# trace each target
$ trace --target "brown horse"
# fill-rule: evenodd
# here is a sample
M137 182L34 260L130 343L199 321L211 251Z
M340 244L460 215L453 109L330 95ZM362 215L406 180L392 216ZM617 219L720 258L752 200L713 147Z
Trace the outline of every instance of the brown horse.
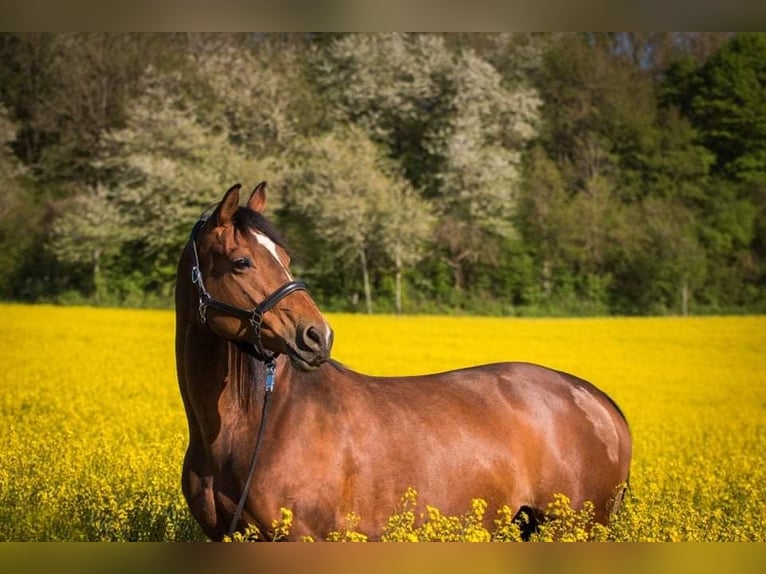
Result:
M182 487L192 513L208 537L219 540L231 529L255 524L266 540L282 506L294 511L292 536L312 535L317 540L343 527L350 511L362 517L356 529L377 539L409 486L416 490L420 501L453 515L465 513L473 497L488 501L488 520L505 504L536 522L556 493L566 494L577 509L587 500L594 502L597 520L605 524L621 499L620 485L627 483L632 447L627 421L613 401L590 383L571 375L528 363L493 364L425 376L383 378L360 375L329 359L333 333L303 285L292 278L286 247L262 214L265 203L265 183L255 188L246 207L239 207L239 185L230 188L209 218L199 220L180 259L176 288L176 350L178 379L189 425L189 443L183 466Z

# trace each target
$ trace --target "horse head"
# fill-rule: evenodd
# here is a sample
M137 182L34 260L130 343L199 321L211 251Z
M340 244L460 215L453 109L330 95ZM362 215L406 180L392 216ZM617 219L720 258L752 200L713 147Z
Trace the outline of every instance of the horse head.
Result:
M294 367L302 371L312 370L329 358L333 337L331 328L306 290L305 284L294 279L290 269L290 258L284 243L263 214L266 203L266 182L261 182L253 191L245 207L239 207L239 184L230 188L209 218L200 220L192 233L193 268L192 279L197 286L199 295L199 319L219 336L250 348L256 357L267 360L280 353L287 355Z

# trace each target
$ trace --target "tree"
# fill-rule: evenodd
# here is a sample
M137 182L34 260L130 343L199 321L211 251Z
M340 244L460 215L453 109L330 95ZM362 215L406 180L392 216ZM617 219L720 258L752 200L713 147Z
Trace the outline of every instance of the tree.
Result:
M450 265L459 272L462 259L481 260L493 250L486 247L495 243L492 238L505 238L514 233L512 217L515 210L520 180L521 151L525 141L535 133L533 124L538 104L534 92L520 89L512 91L504 88L501 78L495 69L471 52L460 55L453 78L454 94L451 100L452 113L440 139L430 144L433 154L442 158L442 166L437 176L439 190L434 198L447 228L442 236L453 236L446 242ZM462 227L467 233L454 233L456 227ZM460 281L456 279L456 286L460 287Z
M382 199L384 203L379 206L385 214L381 228L381 243L386 247L389 257L393 262L395 274L395 311L400 314L403 308L402 295L402 277L405 269L413 266L423 258L426 246L432 234L434 219L429 205L420 198L404 178L392 177L391 186Z
M735 36L717 52L699 69L699 82L692 82L691 118L700 131L703 142L716 156L716 167L742 180L752 173L763 173L766 168L766 33L743 33Z
M0 219L5 219L14 211L21 195L18 179L24 172L23 167L11 151L11 144L16 139L17 125L9 119L6 108L0 103Z
M22 159L38 177L49 184L72 181L88 185L94 184L91 160L97 156L102 133L121 124L125 105L136 92L142 71L152 56L157 36L137 34L85 33L81 34L56 34L8 35L3 38L2 55L8 66L4 73L6 82L4 98L14 117L23 123L16 146Z
M678 107L698 133L698 139L716 158L711 171L713 177L705 194L697 199L701 222L699 236L710 260L705 290L712 304L728 301L738 305L752 299L762 283L764 274L763 262L766 256L759 234L766 212L763 200L766 183L766 68L766 33L741 33L733 36L705 61L685 60L671 68L662 85L664 104Z
M221 191L236 182L257 179L258 163L251 161L232 145L225 125L211 126L201 125L195 102L177 90L182 80L171 75L159 75L154 69L148 69L144 78L144 93L128 106L125 127L105 135L101 156L94 164L104 184L100 196L91 197L91 201L105 203L105 213L114 215L115 225L109 226L111 239L101 238L103 243L130 241L141 257L150 262L150 281L169 290L180 250L186 240L193 221L220 196ZM83 217L80 233L86 233L90 223ZM69 216L67 222L77 221Z
M39 228L40 212L33 199L25 188L22 181L27 171L12 151L11 145L15 141L18 128L17 124L9 119L7 109L0 103L0 294L8 296L13 294L13 282L27 250L36 242L41 242Z
M585 181L582 189L568 190L563 177L555 164L538 147L530 155L528 170L519 210L519 226L534 251L539 264L542 299L550 301L558 289L575 287L578 291L578 296L596 309L607 304L607 289L611 286L616 261L622 256L623 246L628 238L626 209L619 201L612 180L596 173Z
M295 47L287 46L275 47L267 41L242 45L238 37L229 35L206 37L189 57L193 69L210 93L205 99L208 106L204 123L211 125L224 123L233 143L257 157L277 155L285 150L296 137L309 132L317 120L313 117L316 97L304 77L302 57Z
M439 222L436 237L443 254L453 271L455 288L462 288L465 263L494 259L504 239L513 231L511 221L519 184L520 154L526 141L534 134L539 102L535 91L524 84L506 82L496 69L468 48L456 53L449 49L442 36L423 34L348 35L330 44L318 60L316 79L334 112L333 121L349 121L362 127L372 139L384 145L390 157L399 162L411 184L433 203Z
M372 313L373 307L370 268L375 262L370 261L369 254L375 250L394 263L397 287L397 310L401 310L401 273L404 266L414 264L420 256L422 245L430 233L430 219L427 208L404 179L397 175L391 164L361 129L351 126L325 135L302 140L291 155L291 164L281 176L280 183L286 190L285 202L288 209L310 222L313 232L335 257L347 260L357 260L361 271L367 313Z
M0 34L0 293L10 298L52 298L75 291L103 302L166 303L177 258L193 220L234 183L267 179L274 191L269 209L295 248L292 266L312 283L312 294L330 308L372 307L389 298L398 311L409 307L407 286L416 286L423 304L492 312L518 305L564 312L683 312L706 309L763 309L766 276L766 34L636 33L565 34L207 34Z
M57 208L58 214L52 226L52 238L57 248L56 254L59 261L69 264L82 264L90 268L96 303L103 300L108 291L102 272L103 259L111 257L118 253L125 243L138 237L137 230L128 226L127 216L120 211L115 197L105 187L99 186L95 188L85 188L82 193L58 202Z
M536 252L539 268L538 276L543 297L548 298L552 295L554 270L562 263L562 234L564 212L568 197L564 180L555 163L548 158L541 148L536 147L531 150L527 165L527 170L516 216L518 226L526 241Z
M701 303L705 303L705 282L709 273L707 255L699 238L701 223L694 209L687 207L678 199L663 197L646 197L638 204L623 210L626 224L616 244L617 252L611 267L613 276L610 305L614 312L626 314L657 314L678 313L686 315Z
M312 75L327 103L329 125L341 125L349 122L361 126L373 140L384 145L390 156L401 163L405 175L414 187L424 190L427 195L433 190L435 174L439 166L439 158L432 155L428 147L428 141L438 139L449 111L448 97L450 88L449 76L454 68L454 62L441 37L429 34L349 34L337 39L317 54Z
M549 155L561 168L569 186L582 189L586 181L595 176L614 178L621 196L629 200L631 195L641 195L641 159L656 141L656 103L650 77L646 76L625 56L615 55L576 36L566 35L553 45L546 55L538 80L538 85L544 104L542 110L541 142Z

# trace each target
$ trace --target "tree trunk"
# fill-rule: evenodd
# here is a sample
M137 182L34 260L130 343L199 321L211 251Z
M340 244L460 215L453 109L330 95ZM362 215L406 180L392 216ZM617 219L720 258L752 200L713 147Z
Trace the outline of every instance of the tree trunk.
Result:
M95 297L96 303L100 303L103 289L100 265L101 251L101 246L96 246L93 250L93 277Z
M368 268L366 254L363 247L360 251L360 260L362 268L364 288L366 305L367 313L372 315L372 300L371 291Z
M451 267L452 271L453 279L453 287L457 292L462 291L463 285L463 278L462 267L460 262L460 258L452 259L447 258L446 260L447 264Z
M402 275L401 262L401 257L398 249L396 249L395 262L396 269L395 278L395 308L397 314L401 314L402 310L402 296L401 289L402 291L401 282Z
M684 277L682 280L681 289L681 309L683 317L688 315L689 291L688 280Z
M550 297L552 289L552 272L550 260L546 257L543 261L542 266L542 289L544 294L546 298Z

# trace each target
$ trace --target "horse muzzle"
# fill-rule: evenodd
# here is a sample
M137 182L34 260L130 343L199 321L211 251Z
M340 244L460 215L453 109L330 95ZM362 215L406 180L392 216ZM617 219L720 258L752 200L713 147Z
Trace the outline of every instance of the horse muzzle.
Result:
M302 371L310 371L316 369L329 358L333 342L334 334L327 322L322 321L315 324L301 325L296 330L294 342L287 345L286 354L294 367Z

